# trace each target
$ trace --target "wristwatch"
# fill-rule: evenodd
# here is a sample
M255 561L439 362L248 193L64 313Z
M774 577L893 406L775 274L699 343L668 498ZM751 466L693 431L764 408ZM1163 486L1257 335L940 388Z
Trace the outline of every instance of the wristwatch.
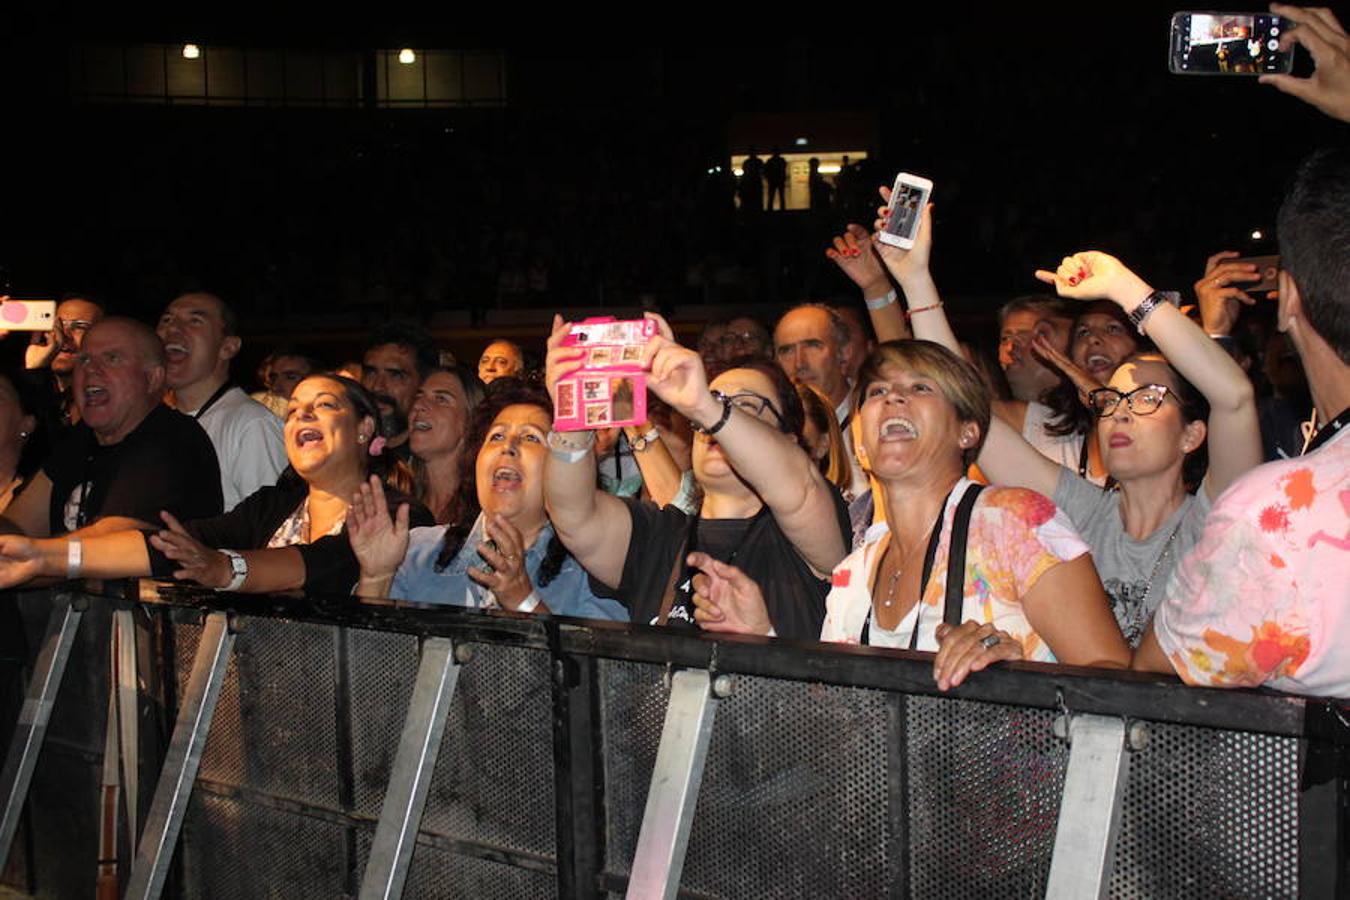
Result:
M236 591L243 586L249 571L247 560L239 553L233 550L223 549L218 551L226 555L230 562L232 577L231 581L223 587L216 588L216 590L229 592Z

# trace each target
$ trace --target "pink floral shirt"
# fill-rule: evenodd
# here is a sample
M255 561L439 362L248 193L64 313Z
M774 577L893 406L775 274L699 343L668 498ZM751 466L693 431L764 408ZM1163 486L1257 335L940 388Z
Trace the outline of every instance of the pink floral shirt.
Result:
M1350 516L1350 429L1345 429L1313 454L1260 466L1232 485L1213 507L1199 542L1175 570L1154 620L1156 638L1178 673L1187 683L1220 686L1267 686L1296 693L1350 697Z
M1022 611L1021 599L1050 567L1090 552L1055 502L1032 490L990 486L979 496L972 513L966 561L963 619L991 623L1021 640L1028 660L1054 661L1053 654L1028 623ZM870 583L880 555L880 540L888 531L885 522L869 527L862 545L835 567L820 640L857 644L871 604ZM920 602L899 623L893 632L880 629L873 618L868 642L874 646L908 647L917 614L919 625L917 650L937 651L936 628L943 618L952 522L956 507L971 481L962 479L949 497L944 513L941 536L931 578Z

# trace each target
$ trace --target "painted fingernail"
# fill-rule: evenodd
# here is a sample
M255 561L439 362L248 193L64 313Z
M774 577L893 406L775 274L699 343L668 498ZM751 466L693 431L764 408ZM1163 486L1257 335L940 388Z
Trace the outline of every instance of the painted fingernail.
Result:
M1080 279L1076 276L1072 276L1068 279L1068 283L1072 286L1077 285Z

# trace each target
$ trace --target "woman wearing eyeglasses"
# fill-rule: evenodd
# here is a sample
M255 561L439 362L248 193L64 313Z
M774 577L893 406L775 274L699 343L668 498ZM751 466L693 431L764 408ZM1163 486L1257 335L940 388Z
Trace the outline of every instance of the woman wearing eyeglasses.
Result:
M780 368L770 361L745 358L709 381L699 354L675 343L665 321L655 316L660 332L645 348L644 365L650 366L647 388L688 419L697 432L692 453L693 470L704 497L696 515L634 499L621 500L597 489L593 432L550 432L544 493L551 521L566 547L590 574L594 593L615 598L628 607L633 622L694 624L689 554L698 551L741 568L762 587L772 624L778 636L814 640L820 634L830 571L846 554L849 530L848 514L837 491L826 482L801 445L803 414L800 400ZM580 366L578 350L560 346L568 325L557 318L549 346L545 379L555 397L559 380Z
M1115 369L1107 385L1089 394L1105 468L1117 486L1105 491L1036 452L1019 434L995 420L977 464L994 483L1029 488L1053 498L1087 542L1122 631L1132 646L1137 646L1163 596L1172 568L1197 540L1212 502L1239 476L1263 460L1251 383L1230 356L1195 324L1113 256L1089 250L1065 258L1056 272L1037 271L1036 278L1053 285L1061 296L1082 300L1106 299L1118 304L1136 327L1154 342L1160 352L1133 354ZM916 336L957 348L927 265L931 246L931 210L925 210L914 249L907 251L879 244L881 255L903 289ZM1194 495L1187 487L1198 483L1207 445L1208 470Z

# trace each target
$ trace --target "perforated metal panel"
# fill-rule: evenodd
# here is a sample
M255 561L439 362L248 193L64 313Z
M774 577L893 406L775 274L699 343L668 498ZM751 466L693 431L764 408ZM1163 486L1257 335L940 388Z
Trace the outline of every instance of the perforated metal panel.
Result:
M351 713L350 727L352 751L354 808L359 812L373 818L378 817L412 693L418 662L418 641L414 636L349 629L347 636Z
M1053 713L953 700L912 697L907 700L907 741L911 896L929 898L990 898L1043 896L1053 844L1067 751L1052 735Z
M333 808L339 807L336 762L335 655L334 628L275 620L250 618L237 620L239 631L198 774L202 778Z
M235 898L254 900L332 900L346 895L345 826L292 812L204 793L198 789L191 799L181 839L185 896L207 900Z
M555 826L550 657L546 652L476 644L472 660L462 668L422 821L423 831L510 848L550 857L555 854Z
M887 748L887 695L880 692L736 676L733 694L719 703L681 884L690 892L723 897L884 896L898 862L888 856ZM656 752L652 735L660 735L666 698L659 667L607 662L602 668L606 737L605 761L608 779L609 863L612 872L628 872Z
M402 900L547 900L557 895L555 874L452 852L423 842L415 847ZM363 869L369 852L373 831L360 832L358 840L361 863Z
M1142 752L1130 754L1128 783L1110 895L1120 898L1257 897L1290 897L1298 895L1298 745L1295 739L1150 723L1150 742Z

